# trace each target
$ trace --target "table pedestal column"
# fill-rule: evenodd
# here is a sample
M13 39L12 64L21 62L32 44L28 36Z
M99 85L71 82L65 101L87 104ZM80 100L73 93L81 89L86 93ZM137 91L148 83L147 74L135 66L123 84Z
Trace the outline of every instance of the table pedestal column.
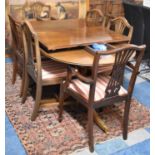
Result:
M100 128L101 129L106 133L108 132L108 128L104 122L99 116L95 110L94 111L93 116L94 114L94 120L95 122Z

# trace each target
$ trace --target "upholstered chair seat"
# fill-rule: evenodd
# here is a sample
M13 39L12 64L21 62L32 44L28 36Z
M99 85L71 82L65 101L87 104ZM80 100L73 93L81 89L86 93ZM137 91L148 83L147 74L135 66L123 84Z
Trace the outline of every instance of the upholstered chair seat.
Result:
M83 82L78 79L75 79L70 83L69 88L70 89L77 94L79 94L87 103L89 98L90 84L87 84ZM110 79L110 76L99 75L97 79L95 92L94 101L96 102L101 100L105 98L105 91ZM127 90L121 86L121 87L118 93L119 96L127 95Z
M54 79L59 78L61 79L66 77L67 73L67 66L61 63L59 63L55 61L50 60L48 61L43 61L42 64L42 76L43 80Z

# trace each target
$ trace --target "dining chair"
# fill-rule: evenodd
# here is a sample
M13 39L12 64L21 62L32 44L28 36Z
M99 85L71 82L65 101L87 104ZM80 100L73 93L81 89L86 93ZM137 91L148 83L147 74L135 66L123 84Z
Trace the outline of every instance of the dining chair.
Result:
M31 77L36 84L36 91L35 102L33 110L31 117L32 122L33 121L36 119L40 105L41 101L42 92L42 88L43 86L60 84L61 81L66 77L67 71L67 67L63 63L59 63L53 60L42 60L41 57L41 52L44 50L39 47L39 43L37 34L34 31L31 25L28 21L25 21L22 28L23 32L23 37L25 56L25 66L24 85L22 103L26 102L25 101L27 96L29 83L29 76Z
M17 74L21 75L22 79L21 86L20 96L22 96L23 87L24 81L23 82L24 68L24 60L25 62L24 55L24 50L22 36L22 24L18 22L10 15L8 15L11 29L12 39L12 48L13 54L12 52L13 64L13 69L12 80L12 84L13 84L16 82L16 78Z
M86 22L87 26L101 26L101 25L105 27L107 27L108 24L110 20L110 19L114 18L109 14L103 15L104 14L100 11L102 10L96 9L92 9L88 11L86 17ZM102 73L105 72L103 73L107 72L107 74L110 74L111 72L112 66L110 65L106 66L107 67L103 66L100 66L98 72Z
M107 29L114 31L117 33L122 34L128 37L129 41L127 42L130 43L132 36L133 32L133 28L128 22L126 19L127 18L121 17L117 17L111 20L110 21L107 26ZM119 43L116 45L120 46L118 45L123 45Z
M41 18L39 17L46 18L50 18L51 12L51 6L49 5L47 5L41 2L35 2L30 5L30 10L32 13L33 18Z
M107 29L114 31L117 33L122 34L126 36L127 36L129 41L128 42L112 43L111 44L112 46L116 48L125 46L125 44L129 44L130 43L132 38L133 38L133 26L131 26L125 17L116 17L116 18L111 20L108 24ZM134 58L135 60L136 53L133 53L133 54L127 64L128 67L132 69L133 67L132 63L131 62L131 61L135 61Z
M68 66L67 79L61 83L59 105L60 109L59 114L59 119L60 123L62 120L63 108L64 98L66 95L70 95L84 105L88 110L88 126L89 148L92 153L94 150L93 126L93 113L94 109L114 104L118 102L125 103L123 123L123 138L127 140L128 126L129 112L130 108L132 93L134 88L135 82L140 64L144 53L145 45L139 46L131 45L127 45L120 48L110 50L105 52L96 52L94 55L94 60L92 68L92 75L89 77L82 76L77 70L72 67ZM110 55L115 55L115 60L114 62L111 76L107 76L103 74L98 74L98 64L101 57L106 57ZM122 84L122 80L124 76L125 65L134 52L138 53L137 54L136 61L129 83L128 89L125 89Z
M86 19L86 23L89 27L90 25L97 26L102 25L103 19L103 15L101 11L102 10L96 9L92 9L88 11L87 10Z
M109 22L113 19L116 18L111 14L105 14L104 13L103 18L102 26L107 27Z
M110 18L110 16L103 16L103 12L102 14L101 10L97 9L92 9L88 11L87 10L86 18L86 22L87 26L100 26L102 25L106 27L108 22L109 22ZM105 66L102 67L101 65L100 69L97 71L101 73L103 72L106 73L104 72L110 73L111 69L111 66L110 65L105 68ZM90 69L86 69L84 70L89 70ZM81 69L83 70L85 69Z

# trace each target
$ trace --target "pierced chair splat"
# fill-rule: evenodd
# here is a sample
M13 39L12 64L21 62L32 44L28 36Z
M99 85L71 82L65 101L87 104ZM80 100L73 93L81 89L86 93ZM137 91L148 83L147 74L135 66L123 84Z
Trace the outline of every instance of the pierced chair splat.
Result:
M117 17L114 19L110 20L110 22L108 24L107 29L111 30L119 34L121 34L127 36L129 41L128 42L112 43L110 44L112 45L116 48L125 46L125 44L129 44L132 38L133 32L133 28L128 22L125 17ZM129 61L128 64L127 64L129 68L132 68L132 65ZM132 58L131 56L130 60L133 60L134 56L135 58L135 53L133 53Z
M120 34L122 34L128 37L129 39L128 43L130 43L132 36L133 32L133 28L128 22L125 17L117 17L111 20L110 21L108 24L107 29L114 31ZM120 45L122 44L118 44L118 46Z
M86 15L86 22L88 26L92 26L90 25L97 26L102 25L103 19L103 15L101 11L97 9L91 9L93 10L89 10Z

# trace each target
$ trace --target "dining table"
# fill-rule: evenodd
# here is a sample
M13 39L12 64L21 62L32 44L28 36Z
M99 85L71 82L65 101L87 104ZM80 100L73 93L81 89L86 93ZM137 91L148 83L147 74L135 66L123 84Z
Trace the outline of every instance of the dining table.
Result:
M38 20L31 20L30 22L34 30L37 34L39 39L40 45L49 52L54 51L59 49L76 47L85 45L89 45L95 43L112 43L127 42L130 40L127 36L119 34L119 33L109 30L105 27L101 25L102 26L88 26L88 25L84 19L75 19L59 20L55 20L42 19Z
M101 25L102 26L88 26L85 20L81 19L54 20L43 19L41 20L30 20L32 27L36 33L37 33L39 42L42 50L41 51L43 55L53 60L64 63L68 65L80 66L82 67L86 66L87 67L91 67L93 64L93 57L94 59L93 53L88 50L93 43L100 43L108 45L110 43L116 43L123 42L127 43L129 40L127 36L119 34L113 31L109 30L105 27ZM94 120L99 127L104 131L107 132L108 130L107 126L105 124L95 111L94 112ZM99 65L103 66L107 66L114 63L114 56L107 57L105 56L99 61Z

